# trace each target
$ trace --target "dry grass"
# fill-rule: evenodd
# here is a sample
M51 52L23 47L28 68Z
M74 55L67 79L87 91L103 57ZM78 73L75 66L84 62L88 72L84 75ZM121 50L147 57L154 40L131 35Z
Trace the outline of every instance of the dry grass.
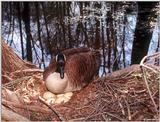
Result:
M104 121L109 120L116 121L137 120L135 121L146 120L158 120L159 111L159 88L160 74L159 69L159 65L146 62L144 62L151 59L146 59L141 66L143 70L140 69L140 66L136 66L128 68L124 70L117 71L105 77L96 80L80 91L75 92L70 101L66 103L57 105L47 106L37 98L39 98L38 96L43 94L46 90L44 83L42 80L42 70L24 70L20 72L16 71L7 76L13 81L3 85L4 90L2 92L2 105L6 106L15 112L31 120L41 120L45 121L50 120L61 120L86 121L97 120ZM12 93L10 94L5 92L5 89L9 89ZM18 100L13 98L14 94L14 93L18 96ZM156 58L152 57L148 57L151 58ZM156 59L157 61L157 54Z

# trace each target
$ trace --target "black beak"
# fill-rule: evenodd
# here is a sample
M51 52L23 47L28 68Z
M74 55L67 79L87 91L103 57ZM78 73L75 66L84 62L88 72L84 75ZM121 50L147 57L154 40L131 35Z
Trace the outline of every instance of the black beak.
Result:
M60 67L60 78L63 79L64 77L64 68L62 67Z

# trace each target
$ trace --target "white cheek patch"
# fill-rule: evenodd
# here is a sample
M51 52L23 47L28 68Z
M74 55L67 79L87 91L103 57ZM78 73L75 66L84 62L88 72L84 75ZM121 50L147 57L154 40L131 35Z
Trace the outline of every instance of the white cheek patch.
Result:
M68 80L68 78L65 72L64 77L63 79L60 78L60 74L55 72L51 74L46 78L46 83L45 81L46 85L46 88L47 86L48 90L54 93L60 93L64 91L67 86Z
M65 61L67 60L65 54L63 54Z
M64 61L66 61L66 55L64 54L63 53ZM58 55L56 55L56 63L58 60Z

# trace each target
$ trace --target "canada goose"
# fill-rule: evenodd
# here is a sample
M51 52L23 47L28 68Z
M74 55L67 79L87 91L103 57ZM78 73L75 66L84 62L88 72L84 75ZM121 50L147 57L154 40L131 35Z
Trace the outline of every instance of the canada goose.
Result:
M58 94L64 93L67 92L76 91L81 89L85 86L92 80L94 76L98 75L98 73L101 61L100 58L100 53L97 51L93 51L88 48L72 48L64 51L60 52L57 54L55 59L51 60L50 64L49 65L45 70L43 74L43 79L45 82L47 89L53 93Z

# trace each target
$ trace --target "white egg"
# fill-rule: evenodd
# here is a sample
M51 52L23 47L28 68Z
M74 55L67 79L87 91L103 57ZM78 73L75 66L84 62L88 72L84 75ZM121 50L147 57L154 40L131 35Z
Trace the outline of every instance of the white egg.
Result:
M56 100L56 98L52 98L54 97L47 99L46 102L48 104L54 104Z
M57 104L68 102L68 99L67 98L63 96L64 97L57 97L56 101L54 102Z
M68 92L64 94L65 97L69 99L72 97L73 93L72 92Z
M63 97L65 95L63 94L58 94L55 96L59 97Z
M65 97L64 102L65 103L69 101L71 99L69 99Z
M44 99L55 98L56 98L56 95L48 91L44 93L43 96Z

